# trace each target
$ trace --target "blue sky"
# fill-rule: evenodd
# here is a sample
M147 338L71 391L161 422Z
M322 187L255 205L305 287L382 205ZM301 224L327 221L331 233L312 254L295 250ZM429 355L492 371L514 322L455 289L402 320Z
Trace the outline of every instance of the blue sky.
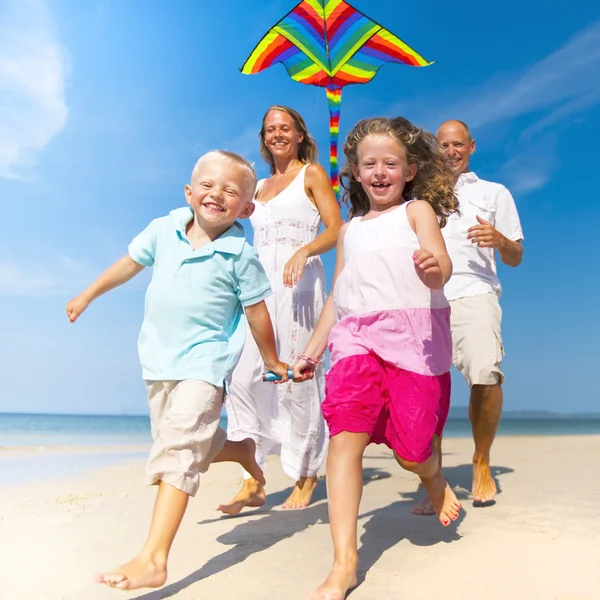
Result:
M254 76L242 76L238 70L263 33L295 4L294 0L204 2L181 0L177 2L101 0L76 3L69 0L0 0L0 368L2 375L0 412L145 413L145 392L137 359L136 340L142 317L147 274L95 302L76 325L68 325L63 305L125 251L129 241L152 219L184 203L183 189L196 158L211 147L236 150L256 162L260 176L268 172L258 153L257 135L262 114L270 104L289 104L302 113L321 148L321 161L327 165L328 115L324 91L292 82L281 65ZM597 166L600 131L600 17L592 2L577 2L577 10L565 10L564 2L531 0L496 5L466 0L462 3L353 0L355 5L437 64L423 69L386 65L369 85L345 87L341 118L341 139L359 117L400 114L433 131L445 119L458 118L470 123L479 147L471 165L481 177L504 183L514 194L526 236L524 262L518 269L499 268L504 287L505 405L507 409L545 409L563 412L599 411L600 392L593 380L598 358L600 277L597 262ZM466 405L467 389L456 375L453 404ZM333 255L324 257L330 274Z

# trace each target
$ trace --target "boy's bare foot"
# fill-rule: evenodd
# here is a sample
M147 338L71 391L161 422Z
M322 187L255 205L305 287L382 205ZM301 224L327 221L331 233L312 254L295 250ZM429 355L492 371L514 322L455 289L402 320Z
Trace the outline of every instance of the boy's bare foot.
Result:
M452 489L444 478L440 467L434 476L426 479L422 478L422 482L426 489L435 511L438 515L440 521L444 526L448 526L451 520L453 521L458 518L459 512L462 507Z
M281 506L281 508L290 510L306 508L310 503L314 491L318 485L318 481L316 477L301 477L296 483L292 492L285 502Z
M251 438L246 438L237 444L240 444L241 455L238 461L241 466L263 487L266 483L262 469L258 464L255 457L256 449L255 441Z
M489 464L480 462L474 462L473 469L473 478L472 497L474 502L485 505L489 505L494 499L497 492L497 488L489 467Z
M159 564L155 561L151 560L145 560L137 556L135 559L114 571L102 573L95 576L95 580L99 583L105 584L111 587L124 590L132 590L142 588L157 588L163 586L167 578L166 564Z
M348 591L357 586L356 566L342 565L334 565L332 569L324 583L322 584L307 597L306 600L344 600Z
M426 492L419 501L415 504L411 510L411 513L421 516L427 516L437 514L430 499Z
M263 505L266 499L264 487L260 482L255 479L251 478L245 480L241 489L229 504L223 504L218 506L217 510L230 515L238 515L244 507L259 507Z

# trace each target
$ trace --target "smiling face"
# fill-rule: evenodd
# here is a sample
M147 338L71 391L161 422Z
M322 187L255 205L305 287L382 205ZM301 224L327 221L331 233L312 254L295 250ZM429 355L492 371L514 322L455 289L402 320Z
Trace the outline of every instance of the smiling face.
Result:
M369 135L358 145L358 163L353 169L354 176L361 184L369 199L371 210L381 211L403 202L402 194L406 183L414 178L417 169L416 164L409 164L406 157L406 153L403 145L388 135Z
M297 158L300 143L304 140L304 135L297 127L293 117L289 114L280 110L275 109L268 112L264 120L261 135L263 144L274 160L279 159L286 160Z
M469 171L470 157L476 150L475 142L467 128L461 123L457 121L446 121L439 129L437 133L437 137L446 156L448 166L450 167L455 177L457 177L461 174Z
M229 158L215 153L209 153L199 160L193 171L191 183L185 186L185 194L186 200L193 210L198 221L204 229L214 231L219 230L224 232L238 219L248 218L252 213L254 208L252 201L254 190L250 175L246 169Z

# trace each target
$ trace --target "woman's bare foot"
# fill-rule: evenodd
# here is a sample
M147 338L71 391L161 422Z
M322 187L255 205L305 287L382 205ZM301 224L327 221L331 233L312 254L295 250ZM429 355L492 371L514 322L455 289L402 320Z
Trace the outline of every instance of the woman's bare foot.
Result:
M421 499L415 504L411 510L411 513L421 516L428 516L436 514L436 512L430 499L427 493L424 493Z
M434 509L438 516L440 521L444 526L448 526L450 522L456 520L462 507L452 489L444 478L441 468L438 468L435 474L430 478L422 478L422 482L432 503Z
M263 505L266 499L264 487L260 482L253 478L245 479L241 489L229 504L219 505L217 510L229 515L238 515L244 507L259 507Z
M290 510L306 508L310 503L314 491L318 485L318 481L316 477L301 477L296 483L292 492L286 501L281 506L281 508Z
M100 583L119 589L126 590L132 590L142 588L157 588L163 586L167 578L166 564L160 564L153 560L147 560L137 557L135 559L116 570L111 572L107 572L96 575L95 580Z
M307 597L306 600L344 600L348 591L357 586L356 565L334 565L332 569L324 583L322 584Z
M497 493L497 488L489 467L489 464L480 462L474 462L473 469L473 478L472 497L474 502L485 505L492 503Z

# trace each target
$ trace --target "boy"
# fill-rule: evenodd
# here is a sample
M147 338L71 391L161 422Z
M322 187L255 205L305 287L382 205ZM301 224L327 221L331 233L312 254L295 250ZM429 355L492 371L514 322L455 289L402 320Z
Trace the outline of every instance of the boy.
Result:
M264 301L271 292L268 280L253 248L246 243L242 226L235 221L252 215L256 175L251 165L239 155L223 151L213 151L203 156L194 167L190 184L185 186L185 196L190 208L176 209L167 216L155 220L131 242L128 254L114 264L81 294L67 304L66 313L73 323L94 299L131 279L147 266L155 266L146 296L145 315L138 342L139 355L149 394L150 413L154 443L148 459L148 483L159 485L150 529L145 545L136 558L115 571L99 574L96 581L121 589L162 586L166 582L168 554L190 498L198 489L200 472L205 472L212 462L234 461L239 463L264 485L263 474L254 457L256 444L249 438L239 442L229 442L219 424L225 384L241 353L244 341L243 306L251 332L259 347L266 369L280 374L286 382L288 365L278 361L272 325Z

